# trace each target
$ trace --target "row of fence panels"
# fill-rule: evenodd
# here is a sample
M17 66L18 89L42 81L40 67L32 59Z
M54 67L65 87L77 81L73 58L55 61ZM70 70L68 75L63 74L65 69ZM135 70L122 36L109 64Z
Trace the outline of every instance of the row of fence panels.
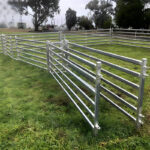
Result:
M137 126L139 126L143 123L142 120L142 109L144 86L144 82L146 75L146 65L147 61L146 59L138 60L122 56L96 49L81 45L75 43L69 42L63 38L63 34L61 33L44 34L45 38L38 33L39 38L35 34L35 39L26 33L25 36L27 37L12 35L13 36L1 35L1 47L4 54L9 56L14 59L19 60L24 62L49 71L66 93L82 115L94 130L96 134L99 129L100 129L98 120L99 108L99 100L102 99L107 101L132 120L135 121ZM140 70L136 71L125 67L110 61L112 59L116 60L115 62L121 61L128 64L132 65L136 65ZM44 41L40 39L42 36L43 40L48 38L48 41ZM134 78L136 82L130 81L130 79ZM71 38L72 38L72 34L67 36ZM92 33L92 38L96 35ZM52 36L57 36L57 39ZM50 41L49 37L53 38ZM89 91L87 93L84 91ZM76 37L79 35L75 35Z

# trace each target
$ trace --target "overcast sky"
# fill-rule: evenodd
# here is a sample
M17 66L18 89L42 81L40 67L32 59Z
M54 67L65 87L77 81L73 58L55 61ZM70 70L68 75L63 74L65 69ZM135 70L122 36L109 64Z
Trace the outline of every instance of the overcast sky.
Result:
M55 24L60 25L65 23L65 14L67 9L69 8L73 9L77 12L77 16L88 15L89 11L85 9L86 4L91 0L60 0L60 5L59 3L60 9L61 11L59 15L55 15ZM10 8L7 4L6 0L0 0L0 22L4 22L9 23L11 20L12 22L12 17L15 22L19 22L20 20L20 18L18 14L10 9ZM31 28L32 24L32 17L28 16L23 16L23 22L27 23L28 28L30 26ZM49 19L48 23L50 24L51 22Z

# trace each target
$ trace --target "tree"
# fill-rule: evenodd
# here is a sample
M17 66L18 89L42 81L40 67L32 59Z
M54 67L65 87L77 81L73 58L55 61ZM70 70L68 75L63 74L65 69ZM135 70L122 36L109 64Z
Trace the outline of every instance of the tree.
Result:
M143 25L144 19L143 21L144 15L143 11L144 7L144 2L141 0L117 0L116 5L117 3L116 8L116 12L115 17L116 23L119 27L128 28L128 27L139 28L143 27Z
M88 19L88 17L84 16L80 17L78 17L78 21L77 21L80 28L80 29L84 28L86 30L93 29L93 27L92 20Z
M72 27L76 25L77 22L76 11L73 10L69 8L66 12L66 24L68 29L71 30Z
M148 8L144 10L144 28L150 28L150 8Z
M24 14L33 16L33 22L35 29L35 31L38 31L39 26L49 17L53 18L55 13L58 12L59 12L59 0L28 0L28 1L26 0L26 5L23 5L21 9L22 11L23 9ZM31 14L29 13L27 8L30 7L32 10L33 14ZM18 7L20 6L18 5L16 5L18 3L14 0L15 3L15 5L13 5L13 6ZM20 0L18 0L19 3Z
M86 5L86 9L88 9L92 11L93 13L93 18L96 28L107 28L111 26L112 24L112 19L111 15L113 14L113 9L112 5L113 6L111 2L107 0L108 1L104 0L92 0Z
M17 13L18 11L20 15L23 15L24 11L27 7L27 0L8 0L8 4L12 6L12 9L16 11Z

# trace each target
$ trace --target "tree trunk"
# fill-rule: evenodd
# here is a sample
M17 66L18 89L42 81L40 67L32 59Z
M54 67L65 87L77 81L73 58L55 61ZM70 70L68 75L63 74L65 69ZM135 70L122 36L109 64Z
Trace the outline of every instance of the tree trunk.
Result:
M37 9L37 5L36 5L34 17L35 21L34 23L35 31L38 31L39 27L38 22L38 18Z
M34 25L35 31L39 31L39 25L37 24Z

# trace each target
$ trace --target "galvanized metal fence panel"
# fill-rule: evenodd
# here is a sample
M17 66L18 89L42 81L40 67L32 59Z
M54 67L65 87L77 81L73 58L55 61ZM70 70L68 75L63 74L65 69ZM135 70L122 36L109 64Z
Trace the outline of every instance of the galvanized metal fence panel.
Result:
M73 54L78 54L78 56L83 57L88 60L93 62L98 61L102 62L103 66L107 65L101 69L101 71L104 76L102 79L100 96L107 101L113 105L123 113L131 119L136 122L137 126L141 126L139 125L142 124L142 120L143 114L142 116L141 110L143 98L143 91L140 89L144 89L144 80L146 76L146 69L142 69L146 67L147 59L142 59L141 61L122 56L121 56L103 51L102 50L98 50L69 42L70 48L68 48L69 51L75 53ZM104 55L108 57L123 61L125 63L126 61L128 65L131 64L136 65L140 67L142 71L141 72L137 72L132 70L113 63L99 58L98 57L99 54ZM123 72L128 76L135 78L139 82L135 83L125 78L121 73L118 76L115 72L115 71L111 72L112 67L113 68L115 69L117 73L119 72ZM81 64L71 60L74 64L90 73L92 75L94 75L92 71L86 68L82 65ZM124 88L124 84L125 85L129 86L132 90L133 91L137 91L133 93ZM120 85L116 84L114 81L116 80L120 81ZM123 93L126 98L125 100L120 93ZM126 110L121 106L125 105L127 108ZM92 57L92 53L95 55L96 52L97 57L93 56ZM91 55L85 54L89 51ZM134 113L136 115L130 115ZM114 90L110 89L114 88Z
M100 95L99 90L100 90L101 70L101 62L97 62L96 64L90 62L76 55L71 53L65 49L63 48L67 48L67 41L63 41L61 47L56 47L53 43L49 42L47 44L47 57L49 69L48 69L52 75L60 85L71 100L77 108L84 118L94 130L94 132L96 135L99 129L100 129L98 121L99 107L99 101ZM91 67L96 70L95 77L71 62L69 58L72 57L77 60L83 61L85 63L90 67ZM91 91L95 98L90 98L87 93L82 90L82 86L90 91L90 95L91 95ZM94 110L92 111L93 107L94 105ZM86 81L89 80L90 82ZM80 84L77 83L79 82Z
M112 29L109 35L98 35L109 31L111 30L107 30L103 31L98 31L96 34L91 31L87 33L79 33L72 32L65 35L61 32L57 33L44 33L42 36L40 33L36 34L8 35L1 35L1 47L4 54L9 56L14 59L19 60L32 65L49 71L72 101L84 118L94 130L96 135L100 128L99 123L99 101L103 99L107 101L132 120L136 122L137 128L143 123L142 118L142 108L144 87L144 83L146 75L147 61L146 59L138 60L118 55L78 44L74 42L78 42L85 45L85 41L89 40L95 42L104 42L105 45L107 40L105 38L109 37L112 43ZM134 66L138 67L138 71L133 70ZM124 66L120 66L119 62L123 62ZM70 41L68 41L64 38L68 38ZM48 39L48 42L43 40ZM130 80L131 77L135 80Z
M94 31L87 32L89 31L75 32L64 32L66 38L71 42L88 46L111 44L127 46L143 48L150 48L150 43L149 45L150 39L150 33L148 30L149 33L145 33L147 31L138 30L125 30L123 33L121 30L117 29L103 29Z

